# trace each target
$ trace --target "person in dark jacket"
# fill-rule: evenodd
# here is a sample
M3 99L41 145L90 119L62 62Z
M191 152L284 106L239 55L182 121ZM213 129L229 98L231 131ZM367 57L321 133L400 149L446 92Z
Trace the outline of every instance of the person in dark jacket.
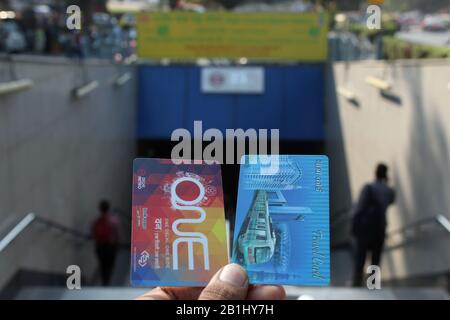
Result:
M361 286L363 281L363 271L367 254L371 253L371 264L379 266L385 238L385 234L387 222L386 215L387 208L395 201L395 190L388 186L388 169L387 165L381 163L377 165L375 175L375 181L364 186L360 194L353 220L352 233L356 241L356 245L354 259L354 267L353 286Z
M96 252L99 263L102 280L102 284L105 286L109 285L114 267L116 255L119 247L119 224L118 219L114 215L110 213L110 205L108 201L104 200L100 202L99 207L100 215L93 225L92 231L96 246Z

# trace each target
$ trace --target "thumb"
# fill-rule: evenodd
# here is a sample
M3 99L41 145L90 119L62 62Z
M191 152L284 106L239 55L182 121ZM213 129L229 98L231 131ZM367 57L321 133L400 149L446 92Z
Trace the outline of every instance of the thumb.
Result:
M247 274L241 266L237 264L229 264L217 272L213 277L209 283L201 293L198 300L241 300L246 299L248 287L248 279Z

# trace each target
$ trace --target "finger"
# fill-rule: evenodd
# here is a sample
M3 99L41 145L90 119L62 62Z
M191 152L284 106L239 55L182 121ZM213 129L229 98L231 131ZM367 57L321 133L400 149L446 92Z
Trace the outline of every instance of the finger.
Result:
M284 289L282 286L268 285L258 285L250 287L247 297L247 300L281 300L285 299L286 294Z
M246 299L248 287L248 279L247 274L243 268L236 264L229 264L217 272L213 277L209 283L201 293L198 300L241 300Z
M158 287L154 289L137 298L137 300L197 300L200 294L203 289L202 287L185 287L181 288L173 287Z

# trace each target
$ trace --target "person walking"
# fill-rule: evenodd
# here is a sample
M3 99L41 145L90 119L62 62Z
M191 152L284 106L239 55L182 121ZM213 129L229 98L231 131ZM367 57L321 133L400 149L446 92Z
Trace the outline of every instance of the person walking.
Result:
M363 281L363 271L367 254L371 253L371 261L372 265L380 266L382 252L384 244L387 221L386 216L387 209L395 200L395 193L394 189L388 186L388 168L386 164L381 163L377 165L375 173L375 181L364 186L360 194L359 200L357 204L353 220L352 229L352 233L355 238L356 242L354 257L354 265L353 286L361 286Z
M109 285L114 267L116 255L119 248L119 222L117 218L110 213L110 204L108 201L104 200L100 202L99 207L100 215L96 221L94 222L92 231L96 246L96 254L98 259L102 281L102 283L105 287Z

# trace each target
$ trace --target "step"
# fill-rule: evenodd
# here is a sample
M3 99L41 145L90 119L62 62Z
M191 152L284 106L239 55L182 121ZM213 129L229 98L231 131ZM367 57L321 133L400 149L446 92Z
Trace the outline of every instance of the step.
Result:
M144 289L125 287L86 287L79 290L69 290L65 288L57 287L26 287L21 290L15 298L17 300L132 300L148 291L150 289Z
M449 296L443 289L435 288L389 288L378 290L371 290L360 288L330 287L315 288L286 286L287 299L312 300L398 300L407 300L411 299L418 300L449 300ZM27 287L22 289L16 297L17 300L78 300L129 300L134 299L150 289L145 289L125 287L87 287L80 290L70 290L58 287Z
M371 290L363 288L337 287L312 288L308 287L291 287L287 286L286 290L289 297L296 297L300 300L412 300L449 300L450 297L444 289L438 288L415 288L411 287L405 288L388 288L377 290Z

